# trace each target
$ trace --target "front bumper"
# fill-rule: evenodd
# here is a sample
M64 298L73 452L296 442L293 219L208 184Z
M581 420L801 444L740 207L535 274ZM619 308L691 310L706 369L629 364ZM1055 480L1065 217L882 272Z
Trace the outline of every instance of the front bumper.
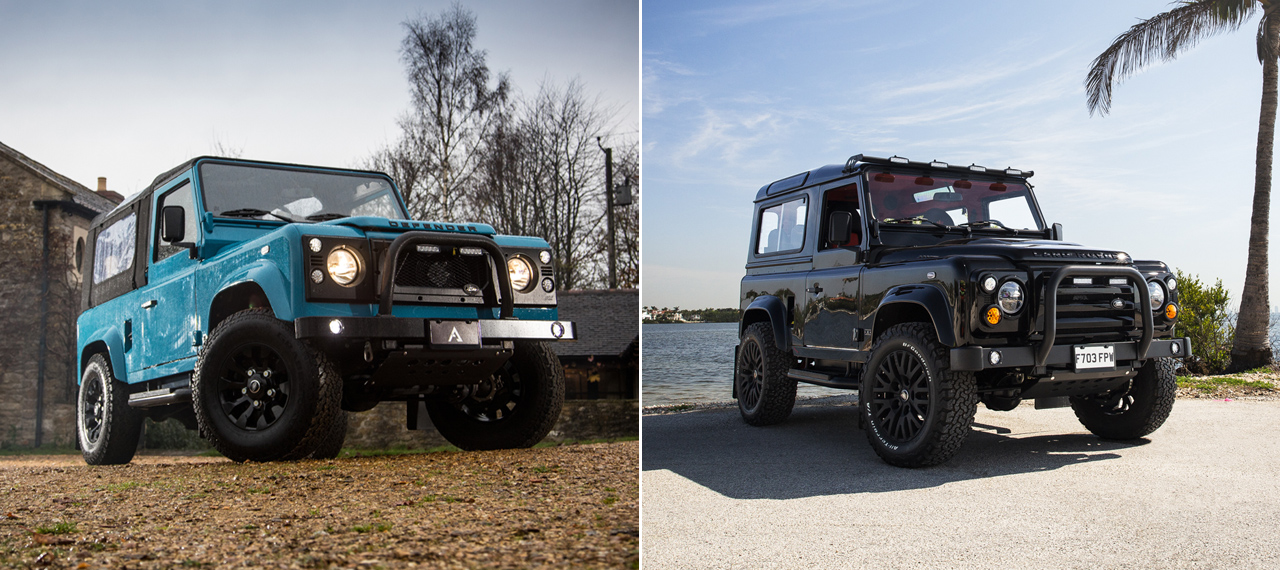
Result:
M1029 346L986 347L970 346L951 349L950 353L952 370L961 371L978 371L992 369L1041 366L1055 368L1073 368L1075 359L1072 344L1051 346L1043 363L1037 363L1038 349ZM1163 357L1184 358L1190 355L1190 346L1188 338L1152 340L1144 358L1158 358ZM1137 360L1141 342L1129 341L1104 344L1114 344L1117 369L1125 369L1118 363ZM990 356L993 351L1000 352L1000 364L991 364Z
M300 339L381 339L407 341L418 340L426 344L430 343L428 322L436 319L378 316L374 317L302 317L295 320L295 336ZM479 319L478 323L480 341L527 340L569 341L576 340L576 326L570 321ZM432 348L451 348L446 344L441 344ZM447 319L451 321L466 322L455 319Z

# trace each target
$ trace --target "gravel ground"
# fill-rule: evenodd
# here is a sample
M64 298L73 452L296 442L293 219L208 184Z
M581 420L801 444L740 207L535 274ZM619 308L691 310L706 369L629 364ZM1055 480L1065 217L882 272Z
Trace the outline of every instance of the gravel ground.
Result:
M638 441L486 452L453 452L284 463L236 464L220 458L144 456L125 466L88 467L76 456L0 458L0 567L101 568L243 567L247 568L410 567L637 567L639 534Z

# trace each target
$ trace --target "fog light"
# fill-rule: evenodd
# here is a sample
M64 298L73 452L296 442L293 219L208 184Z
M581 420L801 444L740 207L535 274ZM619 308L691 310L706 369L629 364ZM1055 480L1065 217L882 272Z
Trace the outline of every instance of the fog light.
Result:
M1165 312L1167 319L1171 320L1176 318L1177 314L1177 309L1175 305L1171 303L1171 304L1167 305Z
M994 350L989 353L988 361L992 365L999 365L1002 361L1002 355L999 350Z
M1171 353L1176 355L1180 353L1181 349L1180 344L1175 342L1174 344L1170 345L1170 349Z
M981 285L982 288L985 292L990 293L994 291L998 283L996 278L993 276L987 276L982 280Z
M986 312L985 318L989 325L995 325L999 323L1001 318L1001 314L1000 310L996 307L989 307Z
M335 319L330 321L329 326L330 331L334 334L340 334L344 329L343 323L339 319Z

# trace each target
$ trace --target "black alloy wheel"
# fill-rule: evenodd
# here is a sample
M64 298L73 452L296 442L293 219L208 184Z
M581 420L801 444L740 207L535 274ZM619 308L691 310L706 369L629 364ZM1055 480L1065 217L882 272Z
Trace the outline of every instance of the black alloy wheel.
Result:
M430 399L425 402L431 422L446 440L463 450L487 450L531 447L546 437L559 417L564 400L564 375L560 362L546 342L517 341L513 355L493 374L472 384L456 387L453 399Z
M1176 361L1170 358L1157 358L1148 360L1130 381L1116 390L1101 394L1070 397L1071 405L1079 421L1091 432L1104 439L1129 440L1140 438L1150 434L1163 425L1169 416L1176 398L1177 385L1175 373Z
M899 347L886 355L882 360L872 379L872 389L868 403L871 421L875 422L888 442L898 445L906 444L917 437L924 429L933 397L929 376L924 363L907 349Z
M84 459L90 465L126 464L130 462L136 451L144 417L139 410L128 405L128 393L126 384L116 379L108 358L104 352L90 356L85 366L78 392L76 413L78 442Z
M868 440L875 452L887 463L902 467L920 467L941 464L954 456L967 438L973 422L978 401L975 376L972 372L951 371L949 347L939 342L932 324L915 322L892 326L879 335L863 372L859 398L860 412Z
M106 398L102 384L95 378L82 385L80 397L81 429L85 442L95 445L100 441L105 421Z
M250 431L262 430L272 425L280 418L289 402L290 380L289 372L280 355L268 345L249 342L241 345L225 356L217 366L220 371L216 385L223 413L238 428Z
M741 338L737 356L735 386L739 410L745 422L756 427L780 423L788 418L794 406L796 395L797 381L787 376L792 360L789 354L777 348L771 325L766 322L756 322L747 327Z
M764 361L760 345L755 342L747 342L742 344L739 350L739 360L737 378L737 395L739 404L743 409L752 410L757 409L760 403L763 387Z

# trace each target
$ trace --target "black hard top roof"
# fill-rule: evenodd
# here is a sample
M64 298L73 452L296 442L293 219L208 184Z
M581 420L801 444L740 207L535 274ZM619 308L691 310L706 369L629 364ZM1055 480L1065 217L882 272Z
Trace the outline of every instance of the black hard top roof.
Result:
M760 188L755 199L757 202L769 197L779 195L803 187L816 185L857 174L873 166L902 167L937 172L994 177L998 179L1015 178L1024 180L1034 175L1033 171L1010 168L998 170L972 164L968 166L952 165L937 160L928 162L913 161L895 155L888 158L875 157L859 154L850 157L844 165L827 165L805 172L775 181Z

